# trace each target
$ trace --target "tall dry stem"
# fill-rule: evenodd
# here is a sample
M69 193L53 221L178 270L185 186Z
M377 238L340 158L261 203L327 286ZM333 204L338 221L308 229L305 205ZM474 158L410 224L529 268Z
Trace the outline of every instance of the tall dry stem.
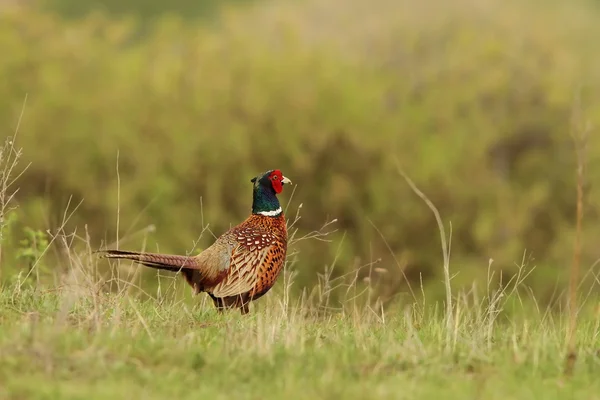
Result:
M575 334L577 326L577 297L581 258L582 236L582 226L585 170L586 158L587 142L589 134L591 128L589 123L582 123L581 119L581 106L579 97L577 97L573 111L573 117L571 134L574 144L577 162L576 175L576 189L577 193L576 210L576 226L573 259L570 270L568 310L569 320L567 334L567 352L565 362L565 375L569 376L573 374L574 366L577 358Z
M6 229L9 223L8 216L10 212L14 210L13 201L15 196L18 191L18 188L13 189L15 182L25 171L29 165L27 165L24 169L17 173L16 168L22 155L22 149L16 147L15 142L21 123L27 99L26 94L13 136L8 136L0 148L0 278L2 273L2 255Z
M452 294L449 269L449 264L451 244L452 227L450 224L450 234L447 242L444 225L441 219L439 212L436 207L423 192L418 189L412 180L411 180L397 163L398 169L399 172L406 181L410 187L426 204L434 214L438 227L440 235L443 257L443 268L446 297L446 324L447 344L453 343L454 341L451 337L454 330L452 299Z

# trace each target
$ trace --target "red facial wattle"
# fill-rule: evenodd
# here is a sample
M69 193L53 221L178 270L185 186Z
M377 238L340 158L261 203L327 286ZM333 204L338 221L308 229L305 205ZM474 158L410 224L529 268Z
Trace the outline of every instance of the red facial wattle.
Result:
M279 170L276 170L271 173L270 177L271 183L273 188L277 194L281 193L283 189L283 184L282 182L283 176Z

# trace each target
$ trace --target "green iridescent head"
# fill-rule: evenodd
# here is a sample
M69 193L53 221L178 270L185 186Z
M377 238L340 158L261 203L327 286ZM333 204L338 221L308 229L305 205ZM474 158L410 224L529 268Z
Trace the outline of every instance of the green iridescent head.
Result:
M253 190L253 198L252 213L273 217L281 215L282 211L277 195L282 192L284 184L291 184L291 180L282 175L281 170L270 170L251 179L251 181L254 185Z

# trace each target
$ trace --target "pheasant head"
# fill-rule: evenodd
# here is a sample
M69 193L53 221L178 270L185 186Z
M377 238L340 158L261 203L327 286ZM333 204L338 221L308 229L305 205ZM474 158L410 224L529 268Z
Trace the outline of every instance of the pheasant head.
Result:
M253 190L253 196L252 213L272 217L277 217L283 212L276 194L282 193L284 183L285 184L291 184L291 180L282 175L281 170L270 170L251 179L251 181L254 185Z

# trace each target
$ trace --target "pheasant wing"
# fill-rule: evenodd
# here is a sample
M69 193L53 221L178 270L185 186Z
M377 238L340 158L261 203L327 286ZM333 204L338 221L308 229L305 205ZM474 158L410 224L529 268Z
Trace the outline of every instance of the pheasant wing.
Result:
M248 229L239 233L237 238L238 244L232 251L229 266L229 272L222 281L212 288L212 293L217 297L225 297L241 295L250 291L254 288L259 277L260 268L267 259L274 246L276 246L277 238L272 234L259 229Z

